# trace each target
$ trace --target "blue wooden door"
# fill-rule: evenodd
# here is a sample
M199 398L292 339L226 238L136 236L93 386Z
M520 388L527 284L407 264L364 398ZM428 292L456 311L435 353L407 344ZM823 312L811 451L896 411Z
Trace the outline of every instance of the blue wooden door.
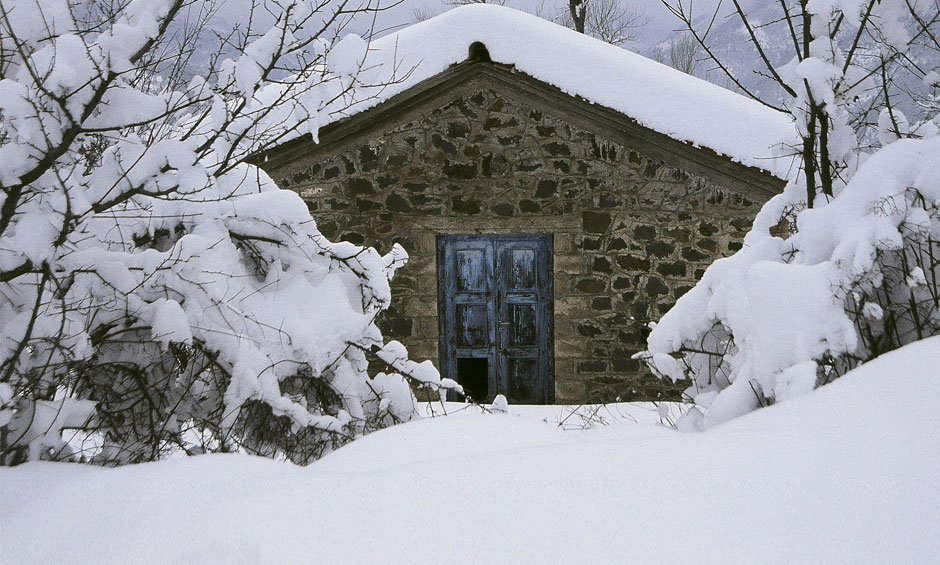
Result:
M490 400L497 394L504 394L512 403L549 403L554 401L552 334L552 240L550 235L450 235L438 237L440 345L442 372L461 383L470 397L481 402Z

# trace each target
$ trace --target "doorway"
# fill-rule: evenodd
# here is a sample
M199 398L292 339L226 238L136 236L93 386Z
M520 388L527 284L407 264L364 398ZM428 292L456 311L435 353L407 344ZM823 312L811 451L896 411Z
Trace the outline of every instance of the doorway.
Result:
M498 394L504 394L511 403L528 404L545 404L554 402L553 332L552 235L491 235L444 235L438 237L438 277L441 367L444 376L456 380L475 401L491 401Z

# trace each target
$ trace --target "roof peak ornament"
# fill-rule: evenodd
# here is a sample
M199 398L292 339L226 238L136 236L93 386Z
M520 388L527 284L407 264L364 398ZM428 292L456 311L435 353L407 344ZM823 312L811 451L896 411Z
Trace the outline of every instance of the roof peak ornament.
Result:
M481 62L489 63L493 62L491 58L488 50L484 43L476 41L470 44L468 52L468 57L467 61L472 63Z

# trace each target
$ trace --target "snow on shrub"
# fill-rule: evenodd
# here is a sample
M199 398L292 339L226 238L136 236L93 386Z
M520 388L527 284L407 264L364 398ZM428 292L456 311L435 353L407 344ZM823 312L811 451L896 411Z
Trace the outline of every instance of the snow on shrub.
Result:
M307 1L281 1L271 31L246 38L237 57L223 60L205 79L166 81L166 53L181 48L167 31L187 4L182 0L130 0L111 10L63 0L0 0L0 39L5 57L0 72L0 273L0 464L71 455L62 429L82 428L94 450L86 455L104 463L152 460L168 453L241 450L306 462L372 428L411 418L416 410L407 379L434 387L457 387L427 365L413 363L399 343L390 355L374 320L390 301L389 280L408 257L398 245L382 256L375 249L327 241L297 194L279 189L248 157L288 136L315 131L325 104L355 103L364 42L350 38L327 60L323 37L331 30L334 13L317 14ZM367 355L382 350L392 372L369 379ZM367 83L378 85L375 66Z
M878 151L864 162L850 182L827 206L800 210L806 191L797 181L763 207L740 251L711 265L699 283L653 328L648 340L648 351L640 354L657 373L673 379L693 379L688 393L697 405L681 422L686 429L704 429L767 404L797 396L834 379L852 367L908 343L940 333L940 166L940 137L924 140L899 140ZM771 236L771 230L783 218L792 221L789 238Z

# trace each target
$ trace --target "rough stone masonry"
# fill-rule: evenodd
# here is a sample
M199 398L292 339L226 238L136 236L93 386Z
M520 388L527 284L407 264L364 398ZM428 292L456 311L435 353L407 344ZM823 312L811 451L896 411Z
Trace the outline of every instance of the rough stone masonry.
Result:
M661 316L699 278L710 262L739 248L744 235L765 197L714 181L646 150L641 139L599 134L584 117L569 118L566 107L523 96L482 75L430 100L374 121L365 131L319 147L308 142L306 155L265 166L280 186L300 192L325 236L388 250L394 241L401 244L412 258L393 280L393 303L379 324L387 338L402 340L414 358L438 360L438 282L434 245L439 233L551 233L554 239L554 341L556 402L567 403L673 398L681 388L655 378L631 355L644 348L647 324Z

